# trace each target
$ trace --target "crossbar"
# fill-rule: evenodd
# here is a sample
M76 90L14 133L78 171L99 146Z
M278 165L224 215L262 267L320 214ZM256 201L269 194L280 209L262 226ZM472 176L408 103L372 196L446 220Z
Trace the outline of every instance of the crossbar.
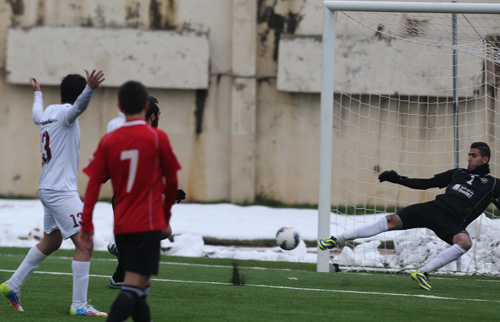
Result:
M500 3L455 3L433 2L399 2L377 1L324 1L324 6L331 11L355 11L378 12L408 12L431 13L458 13L481 14L500 14Z

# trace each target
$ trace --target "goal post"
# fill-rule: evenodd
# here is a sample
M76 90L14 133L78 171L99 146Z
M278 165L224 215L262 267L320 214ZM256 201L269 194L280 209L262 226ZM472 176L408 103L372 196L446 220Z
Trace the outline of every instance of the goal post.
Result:
M500 141L496 137L500 132L495 120L500 121L497 87L500 82L500 3L391 2L381 1L324 1L323 42L320 124L319 188L318 197L318 239L331 235L332 218L340 218L344 223L334 225L344 229L360 223L361 216L368 221L410 204L433 199L438 191L422 192L378 183L379 172L393 168L402 174L414 177L428 177L454 167L455 149L465 156L471 143L475 141L487 141L492 149L492 175L500 175ZM350 262L357 247L371 249L378 243L391 244L401 256L417 248L413 239L392 234L381 240L371 240L365 245L358 240L344 253L334 255ZM500 248L492 250L481 249L488 241L474 237L474 248L463 271L470 274L481 273L488 268L489 262L480 263L482 252L497 253L500 258ZM411 268L412 263L401 259L379 259L379 265L372 257L380 258L391 252L385 249L384 254L369 252L362 264L351 261L352 266L376 267L380 265L398 270ZM330 272L330 253L318 249L317 272ZM471 229L496 229L491 209L489 215L480 217ZM452 37L451 16L457 14L462 16L458 26L459 44L453 44ZM460 143L455 147L453 117L459 118L463 122ZM433 232L420 232L428 244L435 243L435 249L445 247L434 239ZM452 57L452 50L459 51L458 75L452 75L452 64L458 64ZM459 115L453 115L454 99L461 111ZM454 98L453 90L454 82L458 87L458 98ZM421 260L434 251L427 249ZM357 37L352 30L358 30L363 36ZM343 159L339 154L351 157ZM375 19L368 14L377 14Z

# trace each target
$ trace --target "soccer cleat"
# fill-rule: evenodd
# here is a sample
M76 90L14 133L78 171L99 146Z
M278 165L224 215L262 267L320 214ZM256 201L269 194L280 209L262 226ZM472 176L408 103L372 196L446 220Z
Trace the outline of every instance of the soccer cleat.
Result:
M321 250L332 249L336 247L337 245L337 239L333 236L330 237L325 239L321 239L318 241L318 245Z
M119 252L117 247L116 244L112 243L108 244L107 248L109 253L118 257L119 256Z
M3 282L5 283L0 284L0 293L1 293L10 301L10 305L13 309L17 311L22 312L24 311L20 304L20 293L21 292L17 293L9 287L8 282Z
M415 270L415 271L411 273L411 277L414 281L418 283L420 287L426 290L432 290L432 288L430 284L428 282L428 273L420 273Z
M109 288L114 289L120 289L124 286L124 282L115 282L115 281L112 276L109 281Z
M87 303L85 303L81 308L75 309L72 305L70 308L69 314L73 316L91 316L108 317L107 313L98 311L91 305Z

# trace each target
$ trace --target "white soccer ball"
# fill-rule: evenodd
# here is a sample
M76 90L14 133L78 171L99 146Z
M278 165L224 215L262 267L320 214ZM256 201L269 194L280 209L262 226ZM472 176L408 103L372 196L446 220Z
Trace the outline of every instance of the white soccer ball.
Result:
M28 241L29 240L41 241L43 239L44 233L41 227L38 226L38 227L33 228L29 233L27 237Z
M300 241L300 235L298 231L295 227L287 226L286 226L279 229L276 234L276 242L279 247L284 250L291 250L295 249L298 245Z

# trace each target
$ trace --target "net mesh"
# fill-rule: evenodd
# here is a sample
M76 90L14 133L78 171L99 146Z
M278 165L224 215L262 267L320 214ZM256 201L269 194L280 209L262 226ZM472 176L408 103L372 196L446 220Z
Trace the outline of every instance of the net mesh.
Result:
M378 176L382 171L393 169L402 175L415 178L427 178L455 167L455 116L458 121L458 167L467 167L467 153L472 142L483 141L490 145L492 152L490 164L492 175L500 176L499 132L498 85L500 81L499 57L500 35L500 17L496 15L456 14L456 40L453 39L452 14L438 14L337 12L336 27L334 116L333 133L332 214L331 233L336 235L361 224L370 222L412 204L431 200L444 191L438 189L414 190L390 183L379 183ZM387 267L395 269L415 269L433 258L448 246L428 229L414 229L406 231L387 232L371 238L360 239L346 244L334 257L334 262L346 267ZM490 208L467 228L473 242L473 248L459 260L442 268L441 272L500 275L500 220L494 209ZM453 71L453 56L454 50L458 59L456 78Z

